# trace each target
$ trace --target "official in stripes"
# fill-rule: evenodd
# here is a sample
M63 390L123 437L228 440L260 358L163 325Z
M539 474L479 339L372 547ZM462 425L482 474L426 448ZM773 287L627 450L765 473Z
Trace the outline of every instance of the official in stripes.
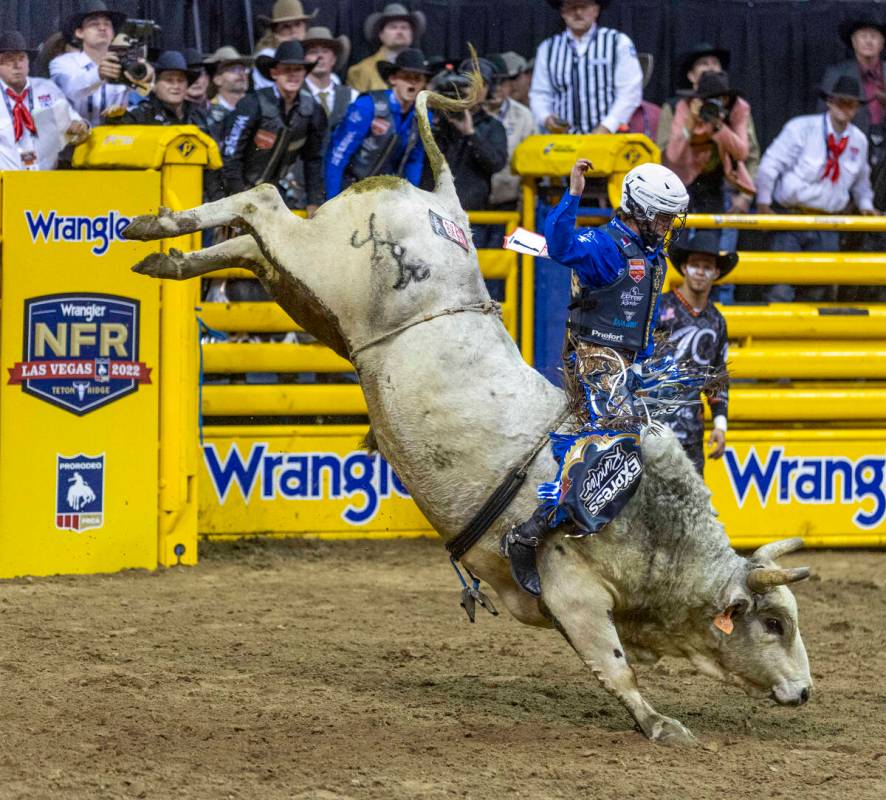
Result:
M607 134L615 132L629 121L631 116L642 100L642 72L633 43L625 33L597 25L597 18L608 0L548 0L560 13L566 25L565 31L542 42L536 53L529 104L539 126L551 133Z

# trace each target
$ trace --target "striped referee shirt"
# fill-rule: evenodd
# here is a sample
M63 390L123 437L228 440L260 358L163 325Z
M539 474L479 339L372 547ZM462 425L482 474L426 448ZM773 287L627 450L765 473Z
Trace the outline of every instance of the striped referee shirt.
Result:
M552 115L570 122L571 133L589 133L600 124L613 133L626 124L642 100L642 73L633 43L627 35L616 30L595 26L579 40L568 30L543 41L537 49L530 96L530 105L537 122L542 129L546 119Z

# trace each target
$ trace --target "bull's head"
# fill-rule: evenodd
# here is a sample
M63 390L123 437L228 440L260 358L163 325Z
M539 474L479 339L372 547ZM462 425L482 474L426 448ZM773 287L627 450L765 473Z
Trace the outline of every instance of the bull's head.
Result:
M800 634L796 600L786 585L808 578L810 573L808 568L781 569L774 564L776 558L803 547L803 539L796 538L771 543L758 549L733 576L721 597L710 624L710 634L715 639L713 659L701 657L693 659L699 669L742 686L749 693L758 696L768 696L781 705L801 705L810 698L812 683L806 651Z

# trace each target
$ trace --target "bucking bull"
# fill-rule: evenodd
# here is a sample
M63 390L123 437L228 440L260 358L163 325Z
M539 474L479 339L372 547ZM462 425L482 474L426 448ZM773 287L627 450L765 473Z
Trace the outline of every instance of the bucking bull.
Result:
M526 364L496 313L481 276L467 218L456 195L452 174L434 141L427 119L427 106L460 113L473 98L458 102L424 91L416 99L420 134L436 180L434 192L425 192L394 176L369 177L322 206L312 220L293 216L268 184L191 210L136 217L123 235L129 239L154 240L232 224L249 233L193 253L152 254L132 269L144 275L182 280L225 267L249 268L295 322L353 364L359 376L377 444L437 532L448 542L461 532L511 468L524 462L552 428L566 429L564 393ZM667 432L643 436L645 473L638 491L615 520L594 537L568 538L560 531L546 539L537 561L543 590L539 600L518 589L498 548L502 534L535 510L535 487L557 473L549 448L542 448L527 467L527 479L513 501L462 559L463 566L492 586L509 612L524 624L558 629L603 685L621 701L646 736L656 742L686 744L696 741L685 725L656 711L641 695L631 661L646 662L665 655L686 657L699 671L786 706L806 703L813 687L793 594L785 585L809 576L806 568L780 569L774 560L803 545L799 538L765 545L747 559L734 552L711 507L710 494L674 438Z

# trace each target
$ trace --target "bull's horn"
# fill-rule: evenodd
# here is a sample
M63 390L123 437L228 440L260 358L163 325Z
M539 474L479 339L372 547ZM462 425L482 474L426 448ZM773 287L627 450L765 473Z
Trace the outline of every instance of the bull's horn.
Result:
M753 569L748 573L747 584L751 591L757 594L761 594L776 586L784 585L807 579L810 575L810 569L806 567L783 569L778 568L764 569Z
M752 560L757 562L774 561L783 555L796 551L804 546L804 542L802 538L797 537L775 541L762 546L755 551L752 556Z

